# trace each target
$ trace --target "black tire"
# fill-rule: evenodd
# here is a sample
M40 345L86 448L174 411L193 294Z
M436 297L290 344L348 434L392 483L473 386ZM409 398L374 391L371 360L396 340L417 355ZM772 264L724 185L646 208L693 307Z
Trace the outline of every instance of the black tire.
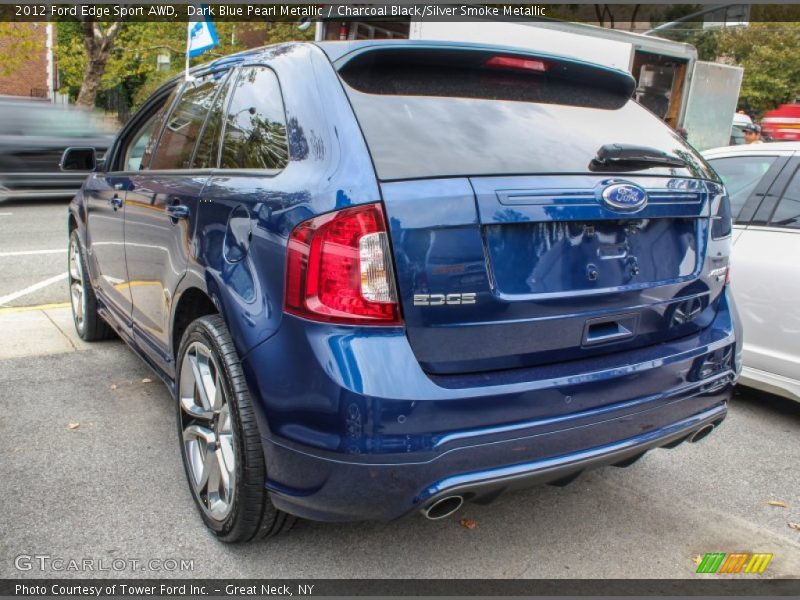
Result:
M219 315L208 315L191 322L183 335L176 361L176 378L175 395L179 441L183 463L190 489L196 505L207 527L223 542L234 543L268 537L290 530L297 518L274 507L265 488L266 470L260 433L257 423L250 394L244 378L240 361L224 321ZM207 349L213 358L214 380L221 382L225 401L229 407L229 430L233 435L232 445L235 458L233 491L227 514L217 519L210 512L209 490L198 490L195 484L195 475L190 464L184 432L187 427L198 425L217 431L217 425L205 418L196 418L182 407L181 395L186 395L189 388L182 385L184 367L196 355L198 347ZM200 398L195 382L194 402ZM187 358L187 352L196 352ZM219 442L215 442L215 447L220 448ZM204 463L202 470L207 471Z
M111 339L115 336L115 332L99 315L97 309L97 300L89 278L83 254L83 249L77 231L73 230L70 235L70 245L68 251L68 281L73 320L76 331L82 340L89 342ZM76 297L72 286L78 286L81 291L79 300Z

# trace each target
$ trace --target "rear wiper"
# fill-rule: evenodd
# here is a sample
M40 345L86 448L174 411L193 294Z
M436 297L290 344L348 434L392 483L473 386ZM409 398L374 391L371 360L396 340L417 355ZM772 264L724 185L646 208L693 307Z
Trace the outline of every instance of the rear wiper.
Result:
M674 167L686 167L686 162L679 157L651 147L615 143L603 145L597 152L596 156L590 163L589 168L593 171L607 171L624 169L629 170L636 170L659 166Z

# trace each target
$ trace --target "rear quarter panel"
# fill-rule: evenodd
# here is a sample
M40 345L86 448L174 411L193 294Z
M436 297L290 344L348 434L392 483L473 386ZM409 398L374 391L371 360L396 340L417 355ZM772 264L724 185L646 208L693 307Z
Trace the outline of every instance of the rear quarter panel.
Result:
M313 216L336 209L380 200L380 196L372 165L359 128L337 76L325 54L315 46L298 44L278 47L247 63L268 66L275 71L280 84L285 108L290 157L288 166L282 172L216 170L203 191L198 213L193 253L186 276L178 289L180 293L189 287L199 287L207 291L222 312L240 356L244 357L252 348L269 338L281 326L285 254L288 235L296 224ZM247 252L237 260L232 260L230 245L235 236L250 240Z

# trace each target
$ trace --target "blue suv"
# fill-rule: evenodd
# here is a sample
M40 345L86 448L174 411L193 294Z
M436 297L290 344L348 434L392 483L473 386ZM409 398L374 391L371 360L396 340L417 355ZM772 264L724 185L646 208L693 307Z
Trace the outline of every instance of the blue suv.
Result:
M284 531L299 517L324 521L389 520L420 511L432 520L450 515L466 501L488 502L507 490L538 483L565 484L589 467L630 464L651 449L699 440L722 421L740 362L735 314L727 284L731 229L730 206L718 176L682 138L631 99L635 80L623 72L558 56L534 55L517 49L453 43L363 42L281 44L220 59L161 87L125 126L101 162L90 147L67 149L61 168L93 170L69 208L69 274L75 326L85 341L119 335L162 378L175 397L180 447L191 491L206 525L223 541L243 541Z

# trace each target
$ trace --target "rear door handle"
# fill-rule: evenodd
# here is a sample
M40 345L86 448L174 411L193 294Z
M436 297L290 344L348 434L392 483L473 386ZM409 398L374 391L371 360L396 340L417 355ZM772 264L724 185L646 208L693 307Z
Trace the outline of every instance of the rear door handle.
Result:
M110 199L110 203L114 211L116 211L123 206L123 201L121 197L115 193Z
M174 220L186 218L190 215L190 210L187 206L179 204L173 205L167 205L166 210L167 214Z

